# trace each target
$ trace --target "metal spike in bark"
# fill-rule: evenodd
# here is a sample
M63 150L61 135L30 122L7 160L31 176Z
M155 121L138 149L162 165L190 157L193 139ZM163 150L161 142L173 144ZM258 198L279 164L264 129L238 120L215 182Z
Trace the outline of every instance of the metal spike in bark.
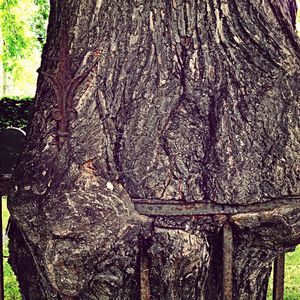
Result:
M147 255L144 243L141 240L140 245L140 300L150 300L151 296L150 287L150 263L148 258Z
M223 300L232 300L233 298L233 236L231 224L227 222L227 223L224 224L223 231Z
M72 78L71 73L71 66L68 47L68 35L66 29L66 25L62 25L60 36L60 56L57 71L55 76L45 72L42 73L51 85L55 92L57 103L56 108L52 112L52 118L58 122L58 129L57 133L58 143L58 148L61 149L66 139L69 135L68 124L69 126L69 121L73 120L77 117L77 113L73 106L73 99L75 92L78 87L87 76L89 72L84 73Z

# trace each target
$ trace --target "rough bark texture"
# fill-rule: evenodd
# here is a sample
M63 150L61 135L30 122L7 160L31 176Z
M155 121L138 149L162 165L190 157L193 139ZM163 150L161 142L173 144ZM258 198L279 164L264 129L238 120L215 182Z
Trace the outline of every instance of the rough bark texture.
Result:
M149 218L136 213L131 198L137 198L228 203L244 205L287 196L299 196L299 136L298 116L300 73L300 43L294 30L294 1L272 0L202 0L144 1L78 0L66 1L52 0L47 43L44 50L41 71L53 74L57 68L61 26L66 26L69 33L69 47L74 75L93 69L77 91L73 104L79 116L69 123L69 136L61 149L57 148L57 122L51 119L51 111L56 105L55 93L43 76L39 77L34 116L26 147L15 175L9 205L15 227L10 232L12 256L10 260L19 278L25 299L59 299L65 295L83 299L139 299L139 267L141 247L150 264L150 291L153 299L220 299L222 287L222 236L219 231L228 218L223 216ZM271 261L280 253L290 250L300 241L300 208L291 205L268 212L236 215L231 218L234 232L234 299L264 299ZM33 279L37 285L33 290L27 283ZM21 272L21 268L28 268L31 273ZM28 257L21 264L20 257Z

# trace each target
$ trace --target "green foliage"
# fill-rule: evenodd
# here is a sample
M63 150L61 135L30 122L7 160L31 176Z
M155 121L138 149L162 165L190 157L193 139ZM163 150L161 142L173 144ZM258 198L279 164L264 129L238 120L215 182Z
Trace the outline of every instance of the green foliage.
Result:
M25 129L27 125L31 107L33 102L33 98L20 98L14 97L16 98L2 98L0 101L0 130L9 127L17 127L23 129Z
M46 40L46 29L45 24L47 24L47 22L49 15L50 8L49 1L47 0L34 0L35 5L37 5L38 9L34 17L33 16L32 28L35 33L37 41L38 41L40 48L42 48Z
M17 14L14 8L16 8L17 2L16 0L2 0L0 7L1 13L0 17L1 30L3 42L3 48L2 59L4 70L7 72L12 72L15 67L17 67L17 60L26 55L26 51L31 41L30 37L25 35L25 28L26 24L21 20L19 19Z
M46 28L50 7L49 0L0 0L0 60L2 64L2 71L7 74L0 75L0 82L2 77L7 79L3 84L3 92L6 95L28 95L28 89L32 95L37 77L35 71L40 63L40 57L41 51L46 39ZM29 65L31 68L28 73ZM24 76L25 72L29 75ZM19 86L16 90L15 86ZM28 82L31 87L28 87ZM19 89L23 92L18 92Z

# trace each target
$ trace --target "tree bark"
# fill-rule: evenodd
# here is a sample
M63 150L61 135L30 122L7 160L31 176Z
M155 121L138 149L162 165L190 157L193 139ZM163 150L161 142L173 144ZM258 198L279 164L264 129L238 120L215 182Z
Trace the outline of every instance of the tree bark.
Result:
M89 72L77 91L72 103L78 117L67 122L69 133L61 147L57 140L57 122L51 118L51 111L57 106L54 91L42 74L39 78L33 118L25 149L15 174L9 205L14 226L10 233L11 245L11 262L20 281L24 299L117 299L139 299L141 293L152 299L222 299L222 226L229 221L233 225L234 299L265 299L270 265L276 256L291 249L300 242L300 209L296 202L300 195L299 174L299 131L298 116L300 73L300 43L294 29L295 1L213 0L136 1L80 0L64 1L52 0L47 42L43 54L41 72L54 75L59 68L59 53L64 27L68 34L73 76ZM232 215L176 216L141 216L135 209L132 199L138 199L241 205L272 202L282 198L290 199L290 204L270 210ZM35 282L37 288L31 289L28 281ZM22 267L33 272L19 272ZM149 275L143 282L144 272Z

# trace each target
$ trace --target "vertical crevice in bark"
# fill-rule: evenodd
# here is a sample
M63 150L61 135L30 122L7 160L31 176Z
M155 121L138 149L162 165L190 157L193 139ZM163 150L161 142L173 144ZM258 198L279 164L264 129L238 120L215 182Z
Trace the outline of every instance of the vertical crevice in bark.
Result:
M221 231L218 233L216 233L209 236L210 254L210 260L211 258L209 272L203 299L222 299L222 284L221 286L222 278L223 255L222 246L223 243Z
M73 75L92 70L79 87L73 100L78 117L69 123L70 135L67 143L58 151L55 142L57 123L49 117L56 100L50 87L40 75L36 98L34 118L21 162L16 171L9 206L13 217L26 243L26 250L34 260L35 267L44 277L28 274L43 287L46 299L57 299L57 294L84 299L139 299L139 272L140 236L144 236L149 244L143 246L150 259L151 296L156 299L221 299L221 238L219 233L225 221L223 216L193 216L145 218L136 212L131 198L193 202L211 202L243 205L259 203L284 196L300 195L297 165L299 158L299 134L296 90L300 84L299 40L293 31L287 7L281 0L256 1L252 0L159 1L100 1L66 1L52 0L47 43L44 50L41 71L55 74L58 62L60 26L66 25L70 40L69 46ZM236 299L259 299L264 297L270 263L278 253L282 253L299 242L298 209L285 207L279 211L234 216L234 294ZM13 250L16 260L23 255L17 250ZM35 294L23 284L24 293Z

